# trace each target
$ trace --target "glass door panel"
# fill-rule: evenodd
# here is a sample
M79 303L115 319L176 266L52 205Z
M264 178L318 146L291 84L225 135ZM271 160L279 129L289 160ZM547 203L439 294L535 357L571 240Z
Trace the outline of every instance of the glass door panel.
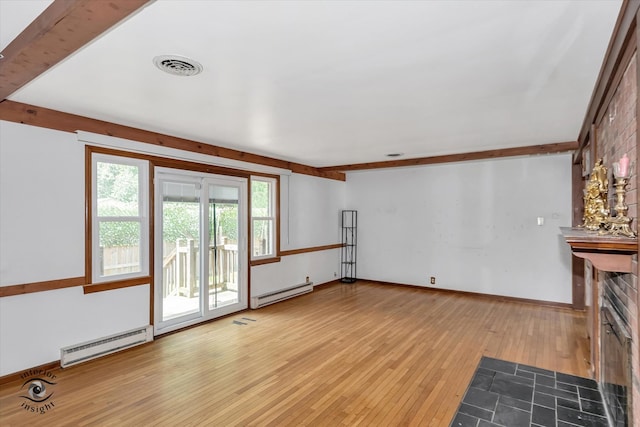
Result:
M162 295L161 320L165 322L201 314L200 291L200 207L200 183L162 181L162 192Z
M209 221L209 256L208 260L209 294L208 310L212 310L239 302L238 271L238 253L239 219L238 211L239 189L235 187L217 185L211 184L209 188L209 205L208 209Z
M155 332L159 334L248 308L247 235L247 179L206 174L162 168L156 168L155 273Z

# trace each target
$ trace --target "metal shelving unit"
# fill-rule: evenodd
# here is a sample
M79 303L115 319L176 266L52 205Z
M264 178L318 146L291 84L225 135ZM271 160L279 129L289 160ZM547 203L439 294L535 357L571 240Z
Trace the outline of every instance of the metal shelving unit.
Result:
M346 283L354 283L357 279L356 271L357 253L357 211L353 210L343 210L341 227L342 235L341 264L341 282Z

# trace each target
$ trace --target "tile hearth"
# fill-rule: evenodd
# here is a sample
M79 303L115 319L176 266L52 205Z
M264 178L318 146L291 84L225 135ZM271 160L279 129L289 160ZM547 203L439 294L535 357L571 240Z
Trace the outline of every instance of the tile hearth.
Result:
M490 427L494 426L515 427L574 427L579 426L608 427L604 406L597 383L593 380L483 356L450 427Z

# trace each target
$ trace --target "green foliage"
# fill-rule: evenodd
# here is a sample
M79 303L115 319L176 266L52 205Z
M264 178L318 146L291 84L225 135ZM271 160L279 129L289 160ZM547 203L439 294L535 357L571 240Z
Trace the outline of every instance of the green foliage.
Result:
M254 180L251 183L251 191L252 213L252 217L263 217L270 216L270 182Z
M196 203L172 202L165 202L163 206L164 212L163 235L163 239L168 242L174 242L178 239L193 239L197 240L199 235L199 205ZM233 241L237 241L238 215L237 205L229 204L216 204L215 220L216 220L215 228L213 223L214 219L214 214L211 209L209 214L211 234L210 238L213 239L213 231L216 227L220 237L226 237Z
M102 162L98 162L97 169L97 177L98 217L137 217L139 213L138 195L139 191L138 167L129 165ZM178 202L171 202L165 201L163 205L163 237L165 241L174 242L178 239L199 239L200 221L198 203ZM116 221L101 221L99 230L100 246L104 247L125 246L136 246L140 244L140 231L138 222L124 219ZM217 231L221 237L226 237L233 241L237 241L238 215L238 206L233 204L216 204L215 218ZM268 199L268 187L257 186L260 197ZM213 239L213 211L209 212ZM266 200L263 206L268 206Z
M238 205L216 205L218 208L216 215L217 224L222 237L226 237L232 241L237 242L238 240Z
M163 237L166 242L174 242L178 239L199 239L199 205L195 203L169 202L164 202L163 206L164 212ZM125 246L135 246L139 244L140 236L139 223L135 221L105 221L100 223L100 245L104 247ZM220 236L237 242L238 214L237 205L216 205L216 214L217 230ZM123 210L120 203L105 204L104 216L120 216ZM213 231L213 216L211 211L210 218Z
M115 222L101 222L99 231L100 237L100 246L103 247L128 246L138 246L140 243L140 228L138 222L128 221L119 221Z
M101 162L97 163L97 214L101 217L137 217L139 213L138 197L139 187L138 175L139 171L137 166ZM100 246L104 247L123 246L136 246L140 244L140 222L123 219L118 221L104 221L100 222L99 232Z
M170 202L163 202L163 240L169 242L174 242L178 239L199 239L199 232L200 228L199 219L199 203Z
M97 194L98 202L98 215L103 216L114 215L137 215L139 186L139 179L138 175L139 171L137 166L109 163L98 162L97 167ZM116 205L123 209L125 209L121 212L114 212ZM108 212L103 209L108 209Z

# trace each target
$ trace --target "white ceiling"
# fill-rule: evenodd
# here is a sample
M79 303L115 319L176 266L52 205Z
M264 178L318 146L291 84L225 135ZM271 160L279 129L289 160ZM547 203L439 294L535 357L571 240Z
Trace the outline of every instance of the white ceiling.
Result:
M12 100L319 167L387 160L386 153L402 152L409 158L576 140L622 1L586 1L221 1L157 0L12 95ZM3 47L51 1L0 1L0 40ZM151 59L162 54L177 54L193 58L204 66L203 74L192 77L171 76L156 69Z

